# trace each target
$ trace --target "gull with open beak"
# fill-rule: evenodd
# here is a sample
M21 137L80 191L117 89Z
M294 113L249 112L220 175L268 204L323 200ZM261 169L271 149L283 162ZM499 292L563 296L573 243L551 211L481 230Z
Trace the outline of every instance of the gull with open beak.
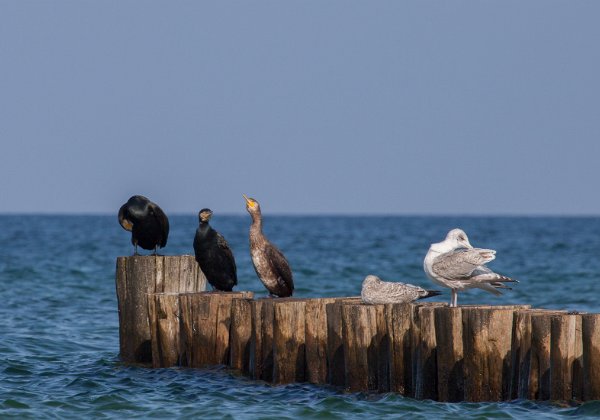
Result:
M434 283L451 289L452 294L450 307L457 307L457 292L476 287L497 295L501 295L500 289L511 289L503 283L518 281L496 273L484 265L495 259L496 250L475 248L471 245L465 232L460 229L453 229L447 235L444 241L432 244L424 260L424 269L426 274Z

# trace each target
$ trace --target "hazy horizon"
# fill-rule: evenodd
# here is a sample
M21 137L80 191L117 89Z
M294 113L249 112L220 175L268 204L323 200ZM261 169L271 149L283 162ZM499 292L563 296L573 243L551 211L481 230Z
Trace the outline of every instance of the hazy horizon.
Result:
M145 195L171 214L192 214L206 206L221 214L244 214L242 192L259 200L265 214L600 216L600 196L597 185L600 175L600 48L599 2L538 0L524 2L314 1L292 2L258 1L193 2L119 1L90 2L0 1L0 90L1 188L0 213L113 214L133 194Z

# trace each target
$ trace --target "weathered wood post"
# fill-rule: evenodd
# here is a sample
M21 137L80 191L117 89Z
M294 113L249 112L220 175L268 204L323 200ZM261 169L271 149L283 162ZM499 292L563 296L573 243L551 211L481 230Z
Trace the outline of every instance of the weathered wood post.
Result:
M509 398L510 376L511 349L513 322L513 312L518 307L461 306L463 326L464 378L465 401L501 401Z
M274 312L273 303L274 299L270 298L264 298L251 301L252 327L252 332L250 348L250 370L252 379L260 379L269 382L273 381L273 332Z
M133 363L152 363L150 328L147 293L178 292L196 292L205 290L206 280L193 256L184 255L182 256L140 256L118 257L116 267L116 288L119 316L120 357L124 362Z
M550 317L554 314L564 313L564 311L541 309L524 309L516 312L514 316L512 345L511 380L510 399L527 399L539 394L540 376L539 372L540 366L546 366L549 370L549 357ZM545 350L545 339L548 343L547 352ZM534 335L534 317L536 333ZM536 342L539 338L542 342Z
M523 390L527 393L531 356L531 312L527 310L515 312L513 319L512 349L510 389L509 394L511 400L519 398L519 390Z
M548 312L531 312L531 350L528 385L527 389L523 388L519 390L519 395L525 395L525 398L533 400L549 400L551 391L550 372L551 330L551 318L556 314L548 310Z
M240 371L245 374L250 374L250 351L252 332L252 315L251 300L234 298L232 301L231 314L230 341L230 367Z
M584 314L582 317L583 363L584 383L584 393L583 397L585 401L596 400L600 400L600 314Z
M148 314L150 326L151 345L152 353L152 366L155 368L165 368L175 366L180 363L181 348L180 341L180 328L179 293L155 293L148 295Z
M274 304L273 343L273 382L277 384L285 384L305 381L305 328L306 324L305 317L306 300L302 299L287 298L285 299L275 299Z
M559 400L568 401L574 399L582 400L583 390L583 380L582 363L583 351L581 325L582 321L581 315L569 314L560 314L551 317L551 340L550 363L550 377L551 389L550 398L553 400Z
M390 391L391 347L391 339L393 332L388 329L388 324L386 318L386 306L391 306L381 304L376 306L376 314L377 334L375 343L377 350L377 354L376 358L377 364L377 374L378 392L388 392Z
M377 310L375 306L362 304L343 304L342 309L342 322L345 371L345 388L350 391L362 391L377 390L377 350L376 346L377 328Z
M412 391L412 354L411 341L412 305L409 303L386 305L386 320L388 333L390 334L390 357L389 361L390 369L390 390L406 396L414 395L414 391Z
M233 298L252 298L253 292L219 292L185 293L180 294L180 309L182 329L182 340L185 351L185 361L187 367L201 367L213 365L225 364L229 363L229 346L231 311L232 302Z
M460 308L442 307L435 308L435 329L437 348L437 369L438 401L456 402L464 400L464 389L463 366L464 361L463 344L462 313Z
M342 309L343 302L339 301L326 304L327 326L327 363L328 369L327 380L329 384L336 386L345 386L345 368L343 338L343 332Z
M305 327L306 341L306 381L315 384L323 384L327 383L328 366L327 363L327 318L326 305L335 302L336 298L321 298L319 299L310 299L306 300L305 313L306 329Z
M415 399L428 399L437 400L438 396L437 383L437 350L435 326L435 318L434 316L436 305L416 306L415 319L415 323L418 323L419 339L414 349L414 354L416 358L416 371L412 373L415 377Z

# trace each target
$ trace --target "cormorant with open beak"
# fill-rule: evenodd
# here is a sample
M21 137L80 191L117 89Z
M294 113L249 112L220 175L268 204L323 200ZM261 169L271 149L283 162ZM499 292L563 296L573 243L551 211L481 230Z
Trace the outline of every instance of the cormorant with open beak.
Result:
M246 208L252 218L252 224L250 228L249 238L250 242L250 250L253 264L258 277L272 296L284 297L288 297L293 294L294 286L292 272L288 262L282 252L266 238L262 231L262 223L261 210L258 202L254 199L244 195L246 202Z

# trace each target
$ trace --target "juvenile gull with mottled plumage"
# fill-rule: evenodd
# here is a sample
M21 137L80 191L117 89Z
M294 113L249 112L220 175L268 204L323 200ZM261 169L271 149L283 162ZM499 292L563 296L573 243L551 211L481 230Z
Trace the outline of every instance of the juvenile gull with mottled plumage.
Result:
M451 289L452 293L450 307L457 307L457 294L459 290L465 290L471 288L479 288L497 295L501 295L500 289L511 289L503 283L518 281L494 272L484 265L495 259L496 250L475 248L471 245L465 232L460 229L453 229L447 235L445 240L431 245L424 261L424 269L429 278L437 284Z
M420 299L435 296L441 294L439 291L427 290L420 287L399 282L391 282L383 281L378 277L374 275L369 275L363 280L361 295L363 302L370 304L405 303L411 302Z

